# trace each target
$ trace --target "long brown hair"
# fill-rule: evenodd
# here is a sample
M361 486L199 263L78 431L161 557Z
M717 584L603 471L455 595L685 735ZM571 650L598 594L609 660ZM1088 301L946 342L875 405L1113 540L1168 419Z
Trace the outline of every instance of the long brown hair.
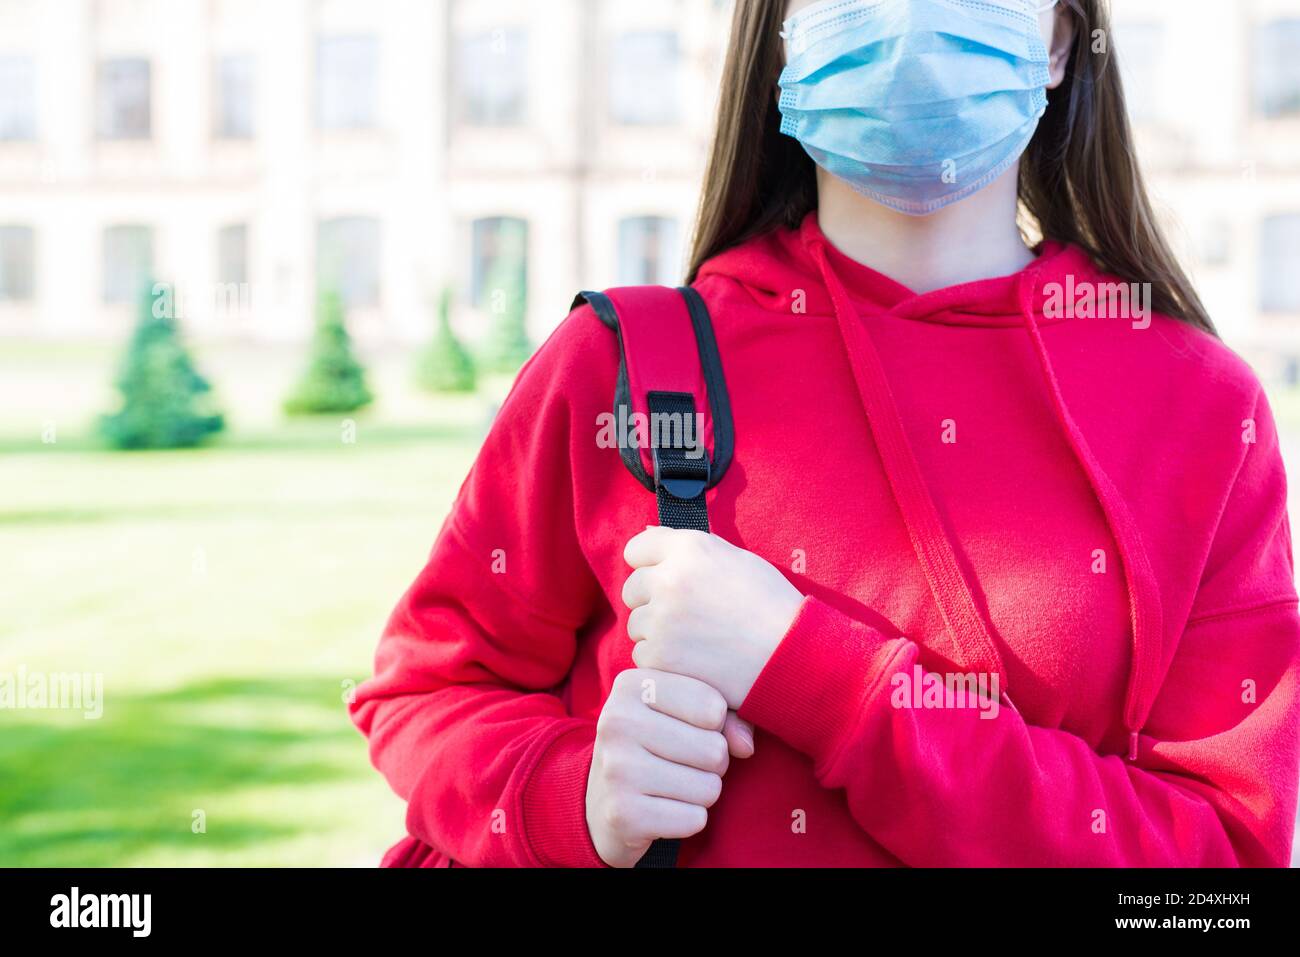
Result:
M1102 269L1126 281L1151 283L1153 309L1215 334L1213 323L1157 222L1136 158L1106 0L1061 0L1075 21L1075 42L1063 84L1049 94L1049 106L1021 162L1018 189L1025 232L1081 246ZM787 0L736 0L714 138L697 220L688 277L693 282L701 265L712 256L777 227L795 228L818 205L815 165L796 140L781 133L775 91L783 63L783 47L779 36Z

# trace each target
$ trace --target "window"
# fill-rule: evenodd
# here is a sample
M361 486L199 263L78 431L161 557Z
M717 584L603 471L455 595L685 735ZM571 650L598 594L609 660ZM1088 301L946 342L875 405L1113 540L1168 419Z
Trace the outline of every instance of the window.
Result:
M1131 118L1137 123L1147 123L1159 120L1163 112L1159 94L1163 72L1162 65L1165 43L1165 30L1161 23L1127 22L1115 26L1115 44L1125 94Z
M0 226L0 302L15 302L32 300L34 293L35 249L34 230L28 226Z
M254 106L255 62L253 56L243 55L222 56L216 61L214 130L216 137L230 139L248 139L254 135Z
M1295 281L1295 264L1300 261L1300 214L1289 214L1266 218L1261 225L1260 282L1260 307L1262 312L1271 313L1300 314L1300 284Z
M1300 19L1285 19L1258 25L1255 31L1253 65L1253 93L1255 110L1261 116L1267 118L1292 117L1300 116Z
M680 56L677 35L670 31L651 31L624 34L615 39L610 62L610 104L611 118L615 123L634 125L665 125L677 122L680 114L680 98L678 78Z
M476 220L472 225L471 302L475 308L484 309L490 307L493 292L508 294L511 288L525 291L527 283L527 259L528 225L525 220L506 217L495 217Z
M673 285L679 281L679 255L677 222L672 219L652 216L623 219L618 225L618 276L620 285Z
M0 141L19 141L36 139L35 97L35 67L31 58L15 56L0 56Z
M1209 266L1225 266L1231 261L1232 247L1232 224L1224 218L1215 218L1203 226L1200 232L1198 245L1199 256L1202 264Z
M107 59L98 65L97 112L98 134L102 139L148 139L151 134L151 73L149 61L140 58Z
M366 36L323 37L318 41L317 58L317 120L319 128L325 130L368 129L377 126L378 66L378 43L375 38Z
M477 126L502 126L519 125L525 122L527 109L528 40L526 31L515 29L498 31L465 37L458 44L455 74L460 122Z
M317 248L317 276L320 289L338 293L346 306L377 306L380 298L380 282L379 278L381 229L378 220L364 217L345 217L323 221L318 225Z
M248 233L247 226L243 224L233 224L221 228L218 233L218 254L217 275L219 283L225 285L242 285L247 283L248 265Z
M146 286L153 278L153 236L150 227L137 225L110 226L104 233L103 250L103 297L106 304L134 303L141 296Z

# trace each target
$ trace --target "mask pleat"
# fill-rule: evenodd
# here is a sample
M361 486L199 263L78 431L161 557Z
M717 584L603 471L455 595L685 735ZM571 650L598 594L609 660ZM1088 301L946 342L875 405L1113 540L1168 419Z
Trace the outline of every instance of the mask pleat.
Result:
M807 19L790 22L789 42L796 53L780 78L782 131L800 140L813 160L866 195L906 212L927 212L968 195L1013 164L1028 143L1047 105L1048 55L1028 3L1007 0L883 0L838 0L810 7Z

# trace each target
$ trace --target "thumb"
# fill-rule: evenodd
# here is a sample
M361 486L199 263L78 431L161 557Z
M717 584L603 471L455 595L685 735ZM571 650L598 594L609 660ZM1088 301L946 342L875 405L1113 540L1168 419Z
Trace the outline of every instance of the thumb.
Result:
M733 711L728 711L722 730L732 756L741 759L749 758L754 754L755 750L753 725L742 719Z

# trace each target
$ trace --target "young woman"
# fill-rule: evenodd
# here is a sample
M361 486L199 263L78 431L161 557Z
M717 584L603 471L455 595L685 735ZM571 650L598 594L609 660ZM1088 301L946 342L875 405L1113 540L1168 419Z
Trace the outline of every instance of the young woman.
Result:
M1137 168L1102 0L862 0L739 0L689 277L712 313L737 433L734 464L707 498L714 535L655 527L654 500L596 440L598 417L610 408L620 356L614 335L585 306L573 312L520 375L419 578L397 607L353 710L379 768L409 805L407 838L386 856L386 865L634 865L655 838L682 838L679 865L1286 865L1296 808L1300 725L1300 632L1278 438L1258 381L1223 344L1158 229ZM975 674L993 690L961 706L933 683Z

